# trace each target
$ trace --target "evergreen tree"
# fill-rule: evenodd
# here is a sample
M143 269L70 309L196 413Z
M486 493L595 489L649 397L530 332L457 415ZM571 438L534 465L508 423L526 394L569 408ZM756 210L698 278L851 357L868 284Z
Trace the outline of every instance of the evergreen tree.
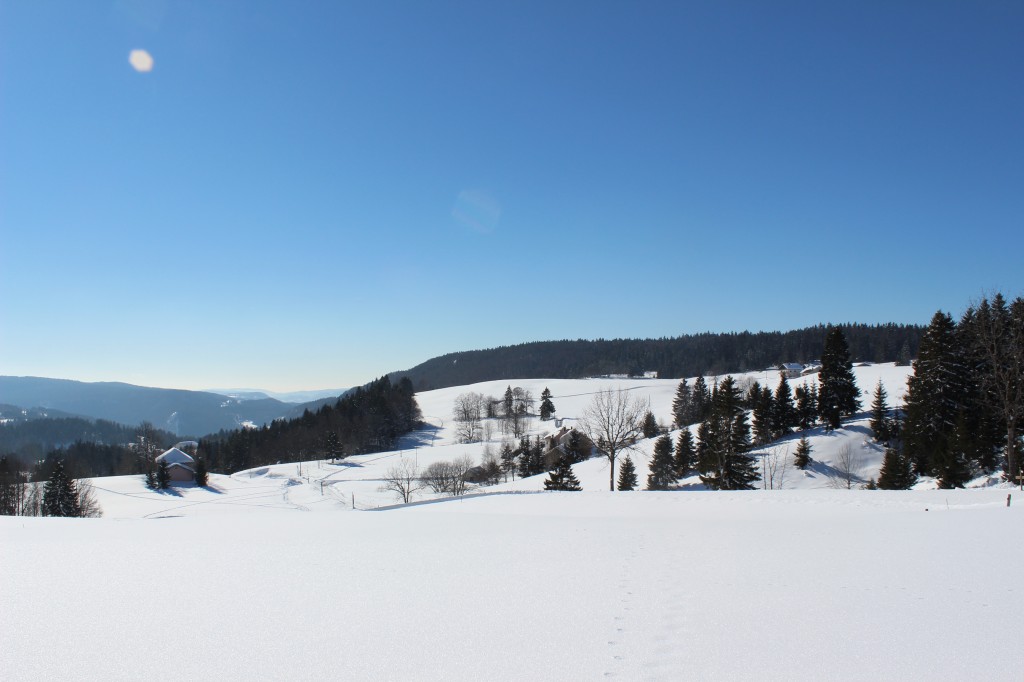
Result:
M698 432L702 440L698 450L698 469L703 483L712 489L735 490L754 489L752 483L760 478L752 458L747 453L750 447L750 436L741 394L732 377L728 375L716 389L713 395L711 413Z
M551 393L547 387L545 387L541 394L540 415L541 420L548 420L556 412L555 407L551 399Z
M891 490L899 490L908 489L916 482L916 477L913 472L911 462L895 448L887 448L884 456L877 483L878 489Z
M160 489L168 489L171 481L169 467L166 461L162 460L158 462L158 466L156 474L157 487Z
M684 377L679 383L672 406L674 422L677 427L682 428L689 424L693 410L691 389L688 385L687 381Z
M963 354L952 318L939 310L933 317L922 339L917 360L913 364L914 371L907 383L903 437L903 454L910 459L917 475L933 474L939 459L948 457L958 415L965 406L962 401L967 392Z
M42 508L45 516L62 517L77 517L82 515L79 503L78 489L74 479L70 478L67 474L62 460L57 460L44 488Z
M801 437L794 454L794 465L803 471L808 466L811 460L810 456L812 449L805 435Z
M578 480L575 476L572 467L572 463L567 455L563 454L558 460L557 466L549 475L544 484L545 490L570 491L578 491L582 489Z
M508 385L503 396L503 402L504 416L509 417L514 414L515 402L512 387Z
M585 461L590 458L591 449L580 432L573 428L569 433L564 446L566 452L570 457L573 463L577 463Z
M872 408L872 414L870 425L877 442L887 442L890 437L890 421L888 416L887 395L881 380L879 378L873 397Z
M754 441L759 445L763 445L771 441L773 436L773 423L774 399L769 389L766 386L756 401L753 408L753 421Z
M522 436L519 447L517 451L519 462L519 474L523 478L540 474L544 472L543 450L543 444L539 436L533 441L527 436Z
M662 435L655 443L647 484L647 490L665 490L677 479L674 472L673 449L671 438L667 435Z
M962 409L958 414L952 435L943 449L933 454L933 472L941 489L963 488L971 478L971 469L969 452L972 439L971 434L967 430L967 422L965 413Z
M827 333L822 358L822 366L819 373L818 406L819 414L829 430L839 429L842 418L853 414L860 408L859 393L852 370L849 349L841 327L831 327Z
M911 362L911 354L909 342L905 340L902 345L897 355L896 366L910 366Z
M794 405L792 392L786 376L782 374L772 402L771 416L773 437L779 438L788 433L791 428L798 425L799 421L796 409Z
M195 464L195 482L198 487L206 487L208 484L208 472L206 463L204 458L197 458Z
M746 396L746 407L750 410L755 410L758 406L762 404L763 396L762 389L759 382L755 380L749 387Z
M620 466L620 472L616 488L620 491L630 491L635 490L638 484L638 480L634 463L627 452Z
M816 382L812 382L804 386L797 388L797 405L798 425L802 430L806 430L812 427L816 424L818 411L817 400L818 391Z
M660 431L656 419L651 411L647 411L644 416L641 428L644 438L652 438L658 435Z
M708 417L711 407L711 393L702 375L695 379L691 395L691 408L690 423L703 421Z
M502 447L500 456L501 464L501 468L506 477L510 474L515 481L516 465L516 459L517 453L510 443L505 442Z
M328 431L324 438L324 451L327 458L333 461L342 457L342 446L337 432L333 431Z
M152 468L148 468L144 476L145 484L148 489L153 490L157 488L157 484L154 472Z
M692 434L688 428L684 428L680 432L676 446L673 461L673 473L676 479L680 479L689 475L693 469L695 462L695 452Z

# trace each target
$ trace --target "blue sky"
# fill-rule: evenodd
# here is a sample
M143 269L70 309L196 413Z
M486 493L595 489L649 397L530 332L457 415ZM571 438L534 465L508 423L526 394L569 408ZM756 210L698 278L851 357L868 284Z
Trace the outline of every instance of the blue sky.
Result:
M1024 6L1019 2L514 2L65 2L0 0L0 373L120 381L168 387L255 386L279 390L351 386L447 352L549 339L671 336L689 332L794 328L826 321L925 322L939 307L955 314L985 292L1023 293L1024 229ZM132 49L146 49L155 60L152 72L136 73L127 60Z

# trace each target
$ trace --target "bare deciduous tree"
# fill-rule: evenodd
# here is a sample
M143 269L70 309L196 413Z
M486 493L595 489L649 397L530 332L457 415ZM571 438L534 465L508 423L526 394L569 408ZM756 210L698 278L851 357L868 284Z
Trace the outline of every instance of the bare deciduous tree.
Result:
M383 492L394 492L405 503L409 503L415 493L422 489L424 485L420 478L419 473L413 461L403 459L400 463L390 468L384 478L379 490Z
M838 489L852 489L856 483L862 482L857 473L860 469L860 455L854 451L850 444L846 444L840 450L832 466L833 470L829 475L829 486Z
M94 488L89 479L79 479L77 483L78 506L81 517L92 518L97 518L102 516L102 510L96 498Z
M790 456L788 447L783 451L779 445L767 451L762 457L762 467L763 471L762 475L763 485L765 489L783 489L788 469Z
M466 488L466 478L469 471L473 466L472 459L467 456L463 456L452 461L437 461L430 464L424 471L421 477L422 483L436 493L457 496L464 495Z
M615 462L618 455L622 450L632 449L642 435L642 425L643 417L649 409L649 401L634 398L624 389L598 391L590 405L583 412L579 422L584 433L603 451L609 461L610 475L610 490L615 491Z
M481 415L485 401L484 397L478 393L471 392L458 395L455 399L453 410L453 416L456 423L456 433L459 440L464 443L477 442L480 438Z

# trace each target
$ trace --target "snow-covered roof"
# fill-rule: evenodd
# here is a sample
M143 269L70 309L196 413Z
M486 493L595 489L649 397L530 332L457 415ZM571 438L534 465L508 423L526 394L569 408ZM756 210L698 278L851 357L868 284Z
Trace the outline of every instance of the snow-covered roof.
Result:
M190 456L181 450L172 447L172 448L163 453L155 459L158 462L165 462L169 464L179 463L184 464L194 464L194 459Z
M804 367L804 365L799 363L783 363L781 366L782 369L787 370L802 370Z

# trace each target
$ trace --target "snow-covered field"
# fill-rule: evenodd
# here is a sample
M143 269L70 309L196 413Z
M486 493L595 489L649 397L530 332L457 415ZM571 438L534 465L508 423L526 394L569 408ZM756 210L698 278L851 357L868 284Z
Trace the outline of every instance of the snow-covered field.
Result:
M538 394L549 386L560 417L577 417L597 390L622 385L649 399L655 415L667 424L676 380L595 380L498 382L426 392L417 398L434 428L409 438L402 451L349 458L342 467L320 462L283 464L211 479L210 489L181 488L169 494L147 491L138 476L94 480L104 519L0 518L0 680L75 679L500 679L929 679L1021 679L1014 655L1024 606L1019 580L1024 551L1018 539L1024 497L1000 485L960 491L919 490L899 492L830 489L829 469L837 453L848 444L860 458L860 478L876 476L882 452L870 443L864 419L832 434L812 433L814 467L806 474L791 468L779 489L732 493L703 491L691 480L681 491L607 493L608 463L597 459L575 466L585 492L492 495L382 511L363 511L396 502L378 489L383 472L404 457L424 465L466 454L478 460L485 444L457 445L449 416L455 395L470 390L499 397L510 382ZM869 393L880 377L894 402L903 392L908 369L882 365L855 368L860 387ZM492 491L541 491L544 476L502 484ZM643 482L651 442L634 454ZM777 375L750 375L774 388ZM535 434L554 426L534 422Z

